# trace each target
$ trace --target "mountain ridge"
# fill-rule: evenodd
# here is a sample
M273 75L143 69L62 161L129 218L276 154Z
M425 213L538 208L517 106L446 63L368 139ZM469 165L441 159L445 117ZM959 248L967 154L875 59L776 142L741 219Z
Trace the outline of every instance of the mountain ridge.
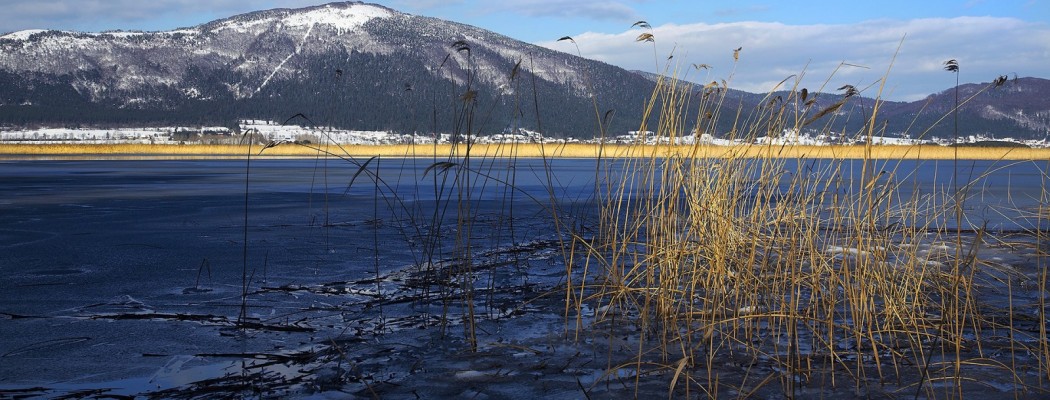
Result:
M340 2L302 8L260 10L175 30L151 32L112 31L97 33L33 30L0 35L0 124L178 124L231 125L242 119L282 120L301 113L317 124L354 129L406 132L498 133L519 128L544 132L549 135L582 137L619 134L644 128L642 111L655 86L650 76L530 44L465 24L403 13L385 6L355 2ZM1012 79L1030 91L1022 102L992 96L963 106L959 112L968 126L961 131L1027 137L1046 136L1050 130L1050 81L1037 78ZM944 97L934 93L925 108L892 101L886 109L901 109L900 113L879 115L912 121L933 124L927 135L944 135L943 122L935 123L952 105ZM739 100L722 114L756 114L764 95L729 90ZM822 129L857 131L859 117L837 122L831 115ZM736 128L728 118L709 125L711 133L722 136ZM851 104L851 113L868 113L872 101L859 96ZM914 135L890 120L883 127L888 134ZM841 94L814 94L824 106ZM692 109L686 117L691 126L704 119ZM790 93L774 95L789 99ZM962 84L961 95L970 88Z

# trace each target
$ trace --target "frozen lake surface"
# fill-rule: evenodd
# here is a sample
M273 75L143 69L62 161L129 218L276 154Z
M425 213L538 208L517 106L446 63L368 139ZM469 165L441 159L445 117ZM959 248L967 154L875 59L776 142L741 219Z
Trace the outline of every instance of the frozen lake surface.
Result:
M518 161L516 168L480 165L491 178L472 185L472 193L460 193L457 184L433 170L423 176L433 161L373 161L369 167L380 172L380 186L363 173L349 186L358 167L336 160L253 161L247 185L247 230L245 226L245 163L241 161L31 161L2 163L0 204L0 272L0 381L6 387L36 386L66 388L128 386L121 393L172 388L199 379L226 374L215 361L247 359L238 355L265 354L327 346L337 338L391 331L399 318L433 313L435 321L453 305L417 301L403 312L396 303L380 311L377 304L389 302L375 278L425 265L439 266L457 257L460 198L470 198L471 247L479 251L477 263L511 263L513 267L553 276L561 274L552 261L556 256L549 214L527 195L551 198L542 185L542 161ZM585 204L583 185L593 185L580 173L588 164L568 162L559 172L559 194L566 204ZM247 315L256 326L246 332L235 329L240 313L245 253L248 271ZM427 327L436 324L428 318L404 323ZM514 179L516 191L495 182Z
M601 396L633 394L633 389L595 384L610 377L605 355L619 346L630 354L632 343L588 343L593 354L582 354L565 337L567 314L559 287L566 271L550 207L556 204L563 221L593 219L595 159L554 159L548 176L542 160L478 160L458 179L432 160L386 159L368 162L367 173L342 160L252 160L249 175L244 161L0 161L0 391L0 395L87 396L147 393L172 397L203 396L211 386L218 393L319 395L329 392L400 397L466 396L578 398L584 386ZM956 170L976 184L965 206L970 228L984 225L995 233L1047 228L1037 212L1046 202L1046 163L902 161L877 167L901 186L901 196L947 189ZM478 352L472 352L462 316L474 312ZM427 282L471 267L471 278L436 286ZM789 165L788 176L819 167L821 160ZM1027 256L998 249L1004 262L1024 263ZM859 165L850 165L842 179L859 180ZM478 301L472 308L462 298L467 291ZM655 393L666 395L666 386L655 385Z

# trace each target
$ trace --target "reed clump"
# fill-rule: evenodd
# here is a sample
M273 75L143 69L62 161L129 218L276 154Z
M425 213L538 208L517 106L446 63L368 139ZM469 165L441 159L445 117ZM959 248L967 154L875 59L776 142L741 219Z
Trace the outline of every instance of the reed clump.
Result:
M858 396L959 397L986 384L982 377L998 375L1014 394L1044 393L1050 364L1045 323L1035 327L1014 323L1011 312L982 303L981 297L993 291L1006 292L1008 283L1019 277L1016 271L988 266L995 264L979 256L983 245L1004 240L960 217L961 199L977 194L974 184L959 188L963 193L911 190L913 173L900 167L902 159L944 159L980 157L969 148L848 146L810 147L747 144L715 150L700 145L667 151L653 147L611 148L620 157L598 166L600 215L592 236L574 235L575 246L585 249L582 257L567 260L569 270L589 277L572 282L567 295L578 332L634 339L634 357L610 359L610 371L630 369L636 384L653 373L666 375L671 396L815 396L852 390ZM650 106L640 131L653 130L656 140L672 140L706 130L704 125L686 126L688 112L716 110L725 97L711 96L690 104L691 84L670 77L659 81ZM794 87L778 107L756 110L752 116L738 116L738 136L746 140L786 128L801 128L804 123L805 91ZM1005 293L1010 309L1035 306ZM1027 233L1039 243L1045 235L1041 230ZM871 125L856 136L871 138ZM1021 370L1037 370L1023 378ZM1046 253L1035 262L1044 266Z

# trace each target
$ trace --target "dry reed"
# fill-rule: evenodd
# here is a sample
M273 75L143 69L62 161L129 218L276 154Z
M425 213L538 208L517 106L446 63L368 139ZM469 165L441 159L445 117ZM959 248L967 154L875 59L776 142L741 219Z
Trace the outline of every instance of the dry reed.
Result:
M730 390L744 397L764 391L794 398L805 387L840 391L850 387L858 397L877 393L959 397L992 370L1018 393L1047 393L1012 367L1021 356L995 359L982 341L992 331L1029 339L1008 341L1012 354L1047 354L1047 334L1002 321L1006 315L977 301L988 284L1018 278L1000 269L981 268L980 250L991 234L980 226L951 229L945 227L966 222L956 214L966 193L907 191L914 173L901 168L901 160L993 159L1046 160L1047 150L924 146L784 146L747 144L729 147L693 146L604 146L603 154L620 157L614 169L602 165L601 210L594 236L574 235L576 245L585 249L585 258L568 260L570 270L590 276L570 287L568 298L577 315L596 309L590 329L577 316L576 329L606 330L610 340L632 336L637 343L633 362L610 361L610 371L629 368L638 386L642 376L657 371L673 371L668 393L712 395ZM653 130L655 140L672 141L702 128L685 127L688 112L716 110L723 99L712 95L689 105L693 85L669 77L659 81L646 114L655 122L642 121L641 131ZM739 138L747 140L812 122L785 104L802 110L806 91L791 87L787 100L738 118ZM1047 361L1025 367L1038 368L1037 376L1048 377ZM872 125L857 135L871 139ZM1010 307L1019 300L1008 294Z

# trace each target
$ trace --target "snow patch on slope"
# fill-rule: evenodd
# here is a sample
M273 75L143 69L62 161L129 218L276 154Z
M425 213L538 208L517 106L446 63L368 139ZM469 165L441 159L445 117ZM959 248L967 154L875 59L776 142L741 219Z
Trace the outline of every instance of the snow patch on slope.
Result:
M349 7L336 7L332 5L326 5L321 8L299 13L295 13L283 19L284 25L300 27L321 24L328 25L340 30L347 31L356 29L374 18L386 18L392 16L388 10L370 5L353 5Z
M348 6L338 6L330 4L305 11L291 12L283 16L250 20L232 20L224 23L218 30L229 29L242 33L249 32L251 28L261 25L269 25L277 23L285 27L298 28L308 28L318 24L329 26L341 32L355 30L374 18L386 18L393 15L389 10L377 6L355 4Z
M38 33L47 32L47 30L37 29L30 30L24 30L15 32L0 36L0 39L19 40L27 40L33 35Z
M269 75L262 83L249 97L250 97L262 90L270 81L284 66L288 61L296 55L300 54L315 26L311 24L307 30L299 44L293 53L288 55Z

